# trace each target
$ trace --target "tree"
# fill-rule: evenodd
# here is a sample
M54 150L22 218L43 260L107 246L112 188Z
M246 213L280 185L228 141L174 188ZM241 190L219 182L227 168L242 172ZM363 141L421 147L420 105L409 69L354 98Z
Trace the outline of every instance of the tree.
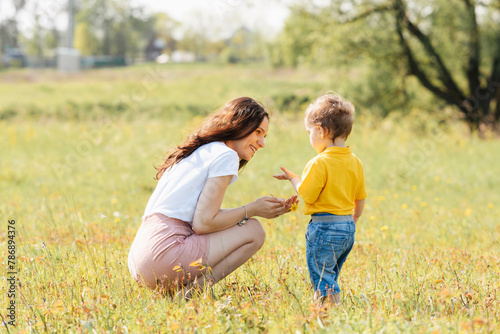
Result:
M404 78L410 76L415 77L421 86L439 100L456 107L472 130L481 133L488 127L500 132L500 24L499 20L500 8L499 2L468 0L421 0L417 2L409 0L387 0L383 1L361 0L333 0L324 8L302 7L303 13L297 18L301 11L297 10L291 16L296 22L288 22L284 30L302 31L288 42L291 60L283 62L294 65L302 61L309 63L318 61L331 64L364 57L372 62L371 70L377 73L381 67L387 71L386 78L401 78L400 88L404 88ZM294 36L289 33L284 37ZM287 39L281 36L282 42Z
M19 42L20 32L18 26L18 17L20 12L22 11L26 4L26 0L11 0L14 7L14 16L7 18L2 22L0 22L0 52L5 51L6 48L10 47L15 48L19 47Z
M99 47L99 43L98 39L90 28L89 23L85 22L80 22L75 26L74 43L74 47L79 50L80 54L84 56L88 55L92 55Z
M110 55L124 57L135 57L145 45L147 41L148 35L153 28L155 21L154 16L147 15L142 7L135 7L131 5L129 0L82 0L78 9L76 17L77 23L75 41L75 47L80 49L83 54L96 55Z
M465 56L461 65L466 85L460 85L460 73L450 71L453 56L443 57L437 44L433 40L430 34L425 32L411 17L406 3L402 0L395 0L389 10L394 15L396 23L396 30L408 67L408 73L415 76L424 87L436 96L450 104L455 105L461 111L472 130L478 130L480 134L485 126L490 126L498 131L500 119L500 101L497 97L500 90L500 31L497 25L496 32L497 36L492 54L482 56L480 28L476 10L483 6L473 0L461 0L461 6L453 6L455 11L459 11L458 15L462 16L463 30L463 36L459 36L460 40L465 42ZM420 47L424 54L420 59L416 47ZM494 100L496 110L492 111L491 105ZM486 69L488 61L490 69Z

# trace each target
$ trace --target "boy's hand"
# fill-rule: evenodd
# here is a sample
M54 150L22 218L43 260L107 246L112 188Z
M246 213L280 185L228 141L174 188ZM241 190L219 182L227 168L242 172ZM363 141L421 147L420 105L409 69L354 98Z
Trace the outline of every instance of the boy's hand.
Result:
M273 177L279 180L290 180L294 178L298 178L298 176L294 173L284 167L281 167L281 169L284 173L273 175Z

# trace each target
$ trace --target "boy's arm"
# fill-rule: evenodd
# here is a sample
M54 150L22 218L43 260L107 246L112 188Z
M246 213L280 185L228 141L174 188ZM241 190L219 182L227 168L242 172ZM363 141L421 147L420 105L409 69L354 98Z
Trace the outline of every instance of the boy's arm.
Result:
M292 184L297 193L298 193L298 190L300 185L302 181L301 180L298 176L294 177L293 178L289 180Z
M362 214L365 204L365 199L361 199L363 200L355 200L355 205L354 214L353 219L354 217L354 221L356 224L358 220Z
M299 176L284 167L280 167L284 173L273 175L273 177L279 180L289 180L296 191L298 194L298 189L302 181L301 180Z

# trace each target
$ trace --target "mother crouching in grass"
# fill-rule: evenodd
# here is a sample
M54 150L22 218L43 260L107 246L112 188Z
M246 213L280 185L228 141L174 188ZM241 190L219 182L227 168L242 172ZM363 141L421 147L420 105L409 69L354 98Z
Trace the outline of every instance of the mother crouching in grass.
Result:
M218 282L250 259L263 245L266 233L259 221L251 217L275 218L290 211L291 205L297 202L297 196L293 196L285 201L269 196L261 197L250 203L232 209L220 209L226 188L238 179L238 173L254 155L257 150L265 147L265 139L269 125L269 115L261 104L249 97L240 97L225 104L221 110L208 117L202 127L186 139L183 144L167 154L162 165L158 167L156 177L159 181L148 203L139 229L129 252L128 267L134 279L141 284L167 292L184 291L193 286L202 288L205 284Z

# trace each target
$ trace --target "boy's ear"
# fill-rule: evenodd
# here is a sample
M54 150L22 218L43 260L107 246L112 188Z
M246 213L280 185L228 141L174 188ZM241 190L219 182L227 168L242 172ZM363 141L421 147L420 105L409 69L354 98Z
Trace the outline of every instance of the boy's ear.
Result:
M327 129L322 126L317 126L319 127L320 135L321 139L324 139L328 137L329 133L328 129Z

